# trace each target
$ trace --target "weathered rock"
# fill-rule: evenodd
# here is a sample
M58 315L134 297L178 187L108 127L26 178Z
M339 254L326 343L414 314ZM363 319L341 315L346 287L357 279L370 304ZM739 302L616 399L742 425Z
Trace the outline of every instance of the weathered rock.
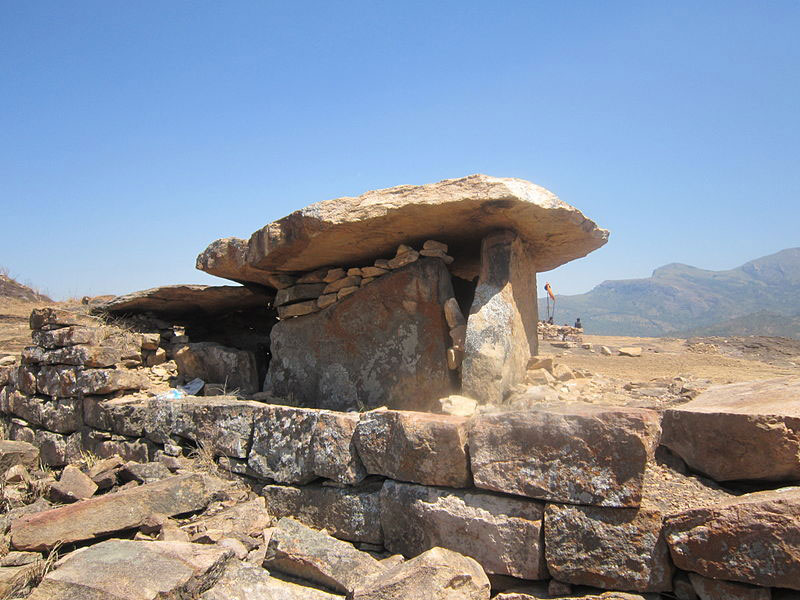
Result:
M353 487L335 487L320 485L309 485L298 487L275 485L265 485L260 492L266 500L269 513L277 518L292 517L310 527L317 529L323 529L335 537L353 542L363 542L381 545L383 541L383 532L381 527L380 500L381 482L369 481Z
M272 569L322 585L340 593L350 593L361 580L383 572L385 568L370 555L355 549L352 545L310 528L292 519L283 518L278 523L270 539L264 564L265 568Z
M12 414L38 426L57 433L71 433L77 431L82 425L81 411L82 402L77 398L57 398L53 399L40 396L28 396L16 391L8 391L0 394L0 410L8 414Z
M280 483L304 484L322 476L342 483L354 484L363 479L366 473L356 451L352 438L360 417L357 413L341 413L272 405L264 405L255 420L252 446L247 463L258 474Z
M70 326L52 330L35 330L31 332L32 342L38 346L47 349L52 349L80 344L96 345L100 343L102 339L102 331L100 327Z
M256 537L261 535L264 529L272 525L274 516L269 513L266 507L264 498L260 497L225 508L216 514L195 521L187 528L193 532L216 531L223 535L239 534L241 536L247 536Z
M514 386L524 381L528 361L538 350L538 310L536 298L536 271L538 258L520 236L509 230L493 233L484 238L481 247L481 271L467 323L464 360L462 367L462 389L465 394L484 402L500 404Z
M244 395L255 393L259 390L258 373L254 354L249 351L230 348L211 342L189 343L181 348L175 353L175 360L180 374L189 379L199 378L205 381L223 382L229 390L237 390Z
M202 509L207 503L210 495L203 476L193 474L172 477L158 482L92 498L81 502L22 517L11 525L11 542L14 548L22 550L47 550L59 543L69 543L97 538L115 532L138 527L151 515L158 513L171 516Z
M155 600L171 598L191 598L211 586L219 577L231 557L230 551L214 546L175 542L116 540L109 540L69 555L59 567L46 575L37 589L28 597L32 600L74 600L78 598L89 600Z
M357 288L357 286L344 287L337 292L337 300L341 300L341 299L354 293L359 290L360 284Z
M639 594L615 591L596 593L581 591L565 595L563 594L554 595L549 593L546 584L537 585L533 584L518 588L495 595L493 600L612 600L659 600L664 597L654 594L641 595Z
M398 269L406 266L416 261L420 258L420 254L416 250L408 249L407 251L400 253L399 250L396 256L388 261L388 267L391 269Z
M605 506L634 507L639 505L646 464L653 456L660 432L658 413L644 409L572 404L546 406L521 413L501 413L480 415L474 419L469 440L472 471L476 487L559 502Z
M308 301L299 302L289 305L281 306L277 308L278 315L280 319L288 319L292 317L297 317L311 314L318 311L319 307L316 300L306 300Z
M525 383L531 385L551 385L558 380L546 369L542 368L538 368L536 369L529 369L526 374Z
M382 475L395 479L429 485L438 485L452 487L467 487L471 482L467 444L467 419L462 417L406 411L380 410L363 414L355 432L354 440L361 458L368 473Z
M446 264L450 265L449 264L453 263L454 259L453 257L448 255L444 252L440 250L436 249L423 249L419 251L420 256L437 258L441 260Z
M122 369L88 369L77 372L77 388L83 395L100 395L109 394L123 390L138 390L149 386L149 381L144 374ZM47 394L46 390L41 392ZM48 394L54 396L58 394Z
M459 491L401 483L387 480L381 493L381 520L385 538L384 545L390 551L409 556L415 556L436 546L450 549L475 559L487 573L506 575L526 579L542 579L548 577L544 562L543 520L544 504L535 501L501 496L484 492Z
M406 600L410 599L439 600L488 600L490 596L490 582L478 563L472 559L443 548L433 548L418 556L385 571L381 576L363 581L352 595L352 600Z
M159 406L159 411L155 415L151 412L146 424L146 434L156 442L164 442L170 433L190 440L209 449L212 453L241 458L248 457L255 418L264 410L265 405L259 402L239 400L231 397L219 396L212 396L201 399L193 399L162 402L150 402L150 412L155 404ZM169 430L162 428L165 423L169 425Z
M456 259L457 275L471 281L478 272L474 259L477 254L476 242L495 229L514 228L533 248L537 258L537 270L545 271L584 255L606 243L608 233L548 191L523 180L496 178L482 174L420 186L403 186L369 192L357 198L340 198L311 205L264 227L252 235L249 241L233 238L217 240L196 259L198 268L215 275L239 281L251 281L273 286L272 277L283 272L311 271L333 262L337 264L367 264L376 257L393 254L398 244L423 241L433 237L448 245Z
M136 481L140 483L150 483L162 480L171 476L171 472L166 466L159 462L151 462L143 463L132 461L128 461L120 471L119 475L123 481Z
M338 297L334 292L330 294L325 294L319 297L316 302L318 308L323 309L333 304L337 301Z
M347 275L345 270L341 268L329 269L323 279L323 281L327 283L331 283L338 280L343 278Z
M791 487L771 491L750 493L719 505L691 509L665 518L666 537L674 563L678 568L698 573L708 578L747 583L767 587L779 587L800 590L800 524L800 487Z
M118 296L97 308L98 311L114 314L135 314L148 312L167 317L193 315L211 315L238 310L263 307L273 295L240 286L173 285L169 285L131 293L123 296Z
M102 324L100 320L85 314L67 310L51 307L33 309L31 313L29 321L31 330L47 330L56 329L69 326L80 326L95 327Z
M93 368L109 367L122 360L122 352L119 348L111 346L97 346L74 345L45 351L37 346L26 348L21 355L25 364L64 365L83 366Z
M430 409L435 400L448 394L452 385L451 376L446 364L446 343L448 331L441 304L453 294L449 273L439 261L426 259L380 278L360 291L313 315L279 322L271 331L271 359L264 389L276 398L289 398L300 405L339 410L354 410L385 405L393 408Z
M642 347L621 347L617 350L620 356L635 357L640 357L642 354Z
M366 278L373 278L378 277L384 275L389 272L389 270L380 268L375 266L369 266L361 268L362 276Z
M61 434L39 429L30 428L25 424L12 422L9 431L9 437L14 440L27 442L36 446L39 450L41 461L44 465L55 467L62 466L78 460L83 449L81 436L79 432L71 434Z
M458 395L451 395L447 397L439 399L439 412L446 414L455 416L470 417L475 413L478 405L477 401L473 399Z
M298 285L282 289L277 292L274 303L276 307L304 300L315 299L321 295L326 288L327 284L323 283L298 283Z
M559 381L565 382L575 378L575 374L570 367L564 364L558 364L554 367L552 375Z
M613 353L609 347L605 346L601 346L600 351L602 355L609 356L613 355Z
M324 267L307 273L299 277L296 283L300 284L323 283L327 277L333 270L326 267Z
M671 590L674 569L663 533L663 517L668 514L703 505L710 505L728 500L731 496L705 480L683 474L672 467L675 459L660 451L647 466L642 494L641 508L610 508L548 504L545 513L545 544L548 569L553 577L565 582L608 589L650 592Z
M749 480L791 481L800 479L800 378L780 378L712 387L690 402L664 412L662 443L683 458L688 465L718 481Z
M454 328L466 325L466 320L463 315L457 301L454 297L452 297L447 299L444 305L445 317L450 328Z
M50 486L50 491L51 499L61 502L73 502L92 497L99 487L92 480L77 467L72 465L67 465L64 469L59 480Z
M344 288L351 287L357 287L361 284L362 276L348 276L345 277L328 284L321 293L326 294L336 293Z
M39 449L35 446L24 441L0 440L0 472L4 473L10 468L15 465L21 465L30 469L37 468L40 454Z
M233 561L227 567L219 580L209 589L199 596L199 600L342 600L342 596L332 594L310 587L300 585L282 580L271 576L268 571L259 566Z
M753 586L746 584L723 581L706 578L694 573L690 573L689 576L694 589L701 600L772 600L771 590L765 588Z
M0 559L0 567L22 566L34 563L42 558L42 554L35 552L29 552L11 551Z

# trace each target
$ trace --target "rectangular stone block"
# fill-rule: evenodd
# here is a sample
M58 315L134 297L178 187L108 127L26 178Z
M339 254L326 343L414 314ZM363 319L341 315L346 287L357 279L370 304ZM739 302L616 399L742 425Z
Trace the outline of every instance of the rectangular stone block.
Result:
M275 306L280 306L304 300L315 299L321 295L326 288L327 284L318 282L319 283L301 283L297 285L279 290L276 295L274 303Z
M341 413L276 405L262 405L262 409L255 418L253 440L248 462L253 471L264 477L280 483L293 484L306 484L319 477L324 477L342 483L354 484L362 480L366 474L353 443L353 435L359 420L359 413Z
M544 561L543 517L544 504L536 501L502 496L485 492L454 490L409 484L387 480L381 493L381 521L384 532L384 545L390 551L412 557L437 546L452 550L475 559L487 573L504 575L525 579L544 579L548 577Z
M678 568L698 573L708 578L747 583L759 586L785 588L800 591L800 487L789 487L776 490L746 494L722 504L691 509L669 516L665 520L665 531L672 558Z
M437 485L451 487L465 487L470 485L471 480L467 450L468 419L456 416L407 411L377 410L363 414L356 430L355 441L360 456L368 473L385 476L394 479L429 485Z
M478 415L473 421L469 442L472 471L476 487L564 503L621 507L637 507L641 501L645 467L652 458L660 435L659 416L656 412L637 408L567 404L548 406L522 413L499 413Z
M39 396L27 396L17 391L0 392L0 408L3 412L17 416L36 426L58 433L71 433L77 431L82 426L82 413L80 400L76 398L55 399Z
M324 529L335 537L353 542L365 542L379 545L383 545L383 535L381 525L380 502L381 481L370 481L351 487L335 487L312 484L300 487L277 485L265 485L260 493L265 497L269 513L276 518L291 517L315 529Z
M31 337L34 344L45 349L52 349L80 344L96 345L100 343L102 339L102 330L98 327L74 326L70 326L59 329L49 330L35 330L31 332Z

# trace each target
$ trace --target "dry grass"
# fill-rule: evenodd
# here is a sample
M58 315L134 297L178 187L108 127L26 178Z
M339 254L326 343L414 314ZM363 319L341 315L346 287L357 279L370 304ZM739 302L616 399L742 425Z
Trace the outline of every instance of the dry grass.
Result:
M220 467L216 461L216 458L210 444L198 440L197 447L189 453L188 457L195 462L194 468L200 471L206 472L213 475L219 475L221 471Z
M3 297L0 301L0 354L19 355L23 348L31 344L29 324L29 317L32 309L56 305L56 303L48 302L33 302Z

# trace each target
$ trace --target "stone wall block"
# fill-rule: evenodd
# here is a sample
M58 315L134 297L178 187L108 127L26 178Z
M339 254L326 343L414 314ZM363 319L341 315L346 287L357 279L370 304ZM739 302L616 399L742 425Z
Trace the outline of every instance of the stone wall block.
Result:
M659 415L653 411L636 408L567 404L549 406L520 413L499 413L479 415L473 420L469 440L472 469L476 487L502 492L517 494L556 502L617 507L637 507L641 501L645 467L654 454L660 434Z
M255 418L252 447L247 464L261 476L284 484L306 484L319 477L326 477L341 483L355 484L366 475L353 443L353 435L359 414L337 413L276 405L264 405Z
M610 508L548 504L545 513L545 545L548 571L556 580L578 585L584 585L613 590L648 592L671 591L674 569L662 531L662 513L652 508Z
M314 484L298 487L279 485L265 485L260 493L265 497L269 513L276 518L291 517L315 529L324 529L335 537L353 542L363 542L382 545L384 540L381 526L380 499L382 481L370 481L355 486L335 487Z
M504 575L525 579L544 579L548 577L544 561L543 516L544 504L536 501L476 491L465 491L416 485L386 480L381 493L381 521L387 550L407 556L415 556L436 546L447 548L475 559L487 573Z
M746 494L722 504L687 510L665 518L666 539L674 562L678 568L697 573L705 577L751 584L764 587L776 587L800 590L800 487L789 487L776 490Z
M363 414L355 433L355 444L368 473L382 475L394 479L428 485L437 485L451 487L467 487L471 482L467 444L468 419L456 416L407 411L379 410Z

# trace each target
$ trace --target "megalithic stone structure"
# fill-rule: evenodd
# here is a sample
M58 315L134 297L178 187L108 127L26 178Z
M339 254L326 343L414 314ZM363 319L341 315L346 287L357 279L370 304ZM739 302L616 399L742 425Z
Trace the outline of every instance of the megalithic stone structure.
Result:
M537 335L538 312L537 303L536 272L533 251L523 239L512 230L501 230L483 238L481 246L481 269L467 324L464 359L462 367L462 394L494 404L500 403L513 386L523 381L529 358L537 353L538 342Z
M249 239L225 238L212 243L197 258L198 269L262 289L279 290L274 301L279 322L270 331L271 354L263 391L299 406L345 410L360 410L382 406L398 409L434 410L438 399L451 393L464 393L483 403L501 403L513 387L523 381L529 356L537 352L537 274L583 256L605 244L609 233L546 189L524 180L473 175L419 186L406 185L315 203L256 230ZM467 316L466 329L460 317L460 312Z

